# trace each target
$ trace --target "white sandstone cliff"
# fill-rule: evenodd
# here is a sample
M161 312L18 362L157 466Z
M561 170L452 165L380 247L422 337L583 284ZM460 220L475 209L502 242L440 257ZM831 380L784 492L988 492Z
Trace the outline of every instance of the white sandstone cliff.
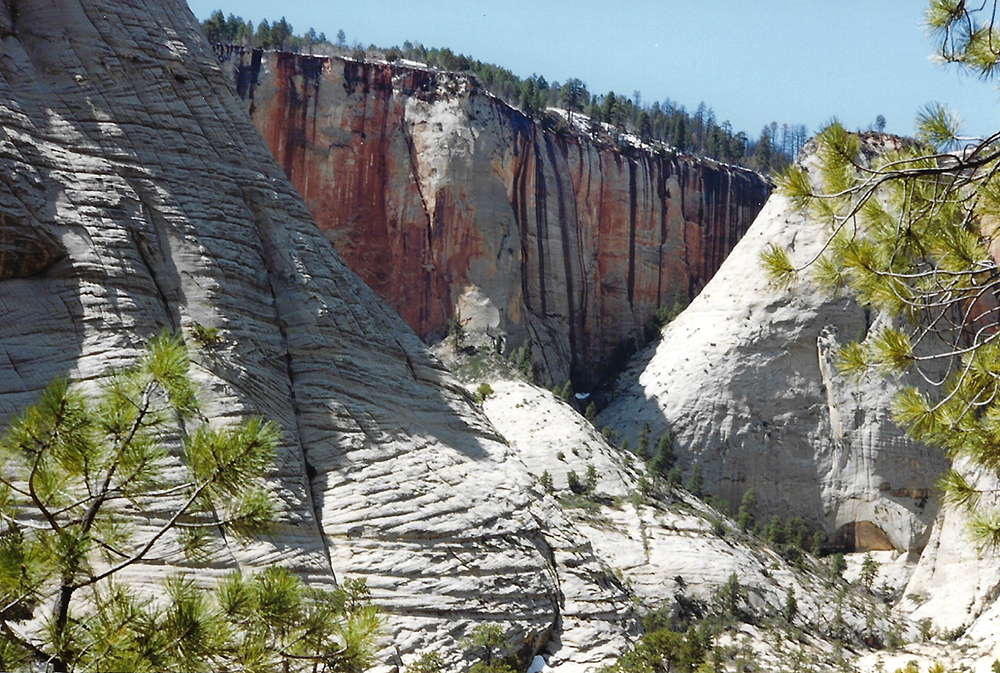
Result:
M802 279L789 289L772 287L764 273L758 257L768 244L790 248L793 263L803 265L820 250L825 240L824 230L793 210L786 198L774 195L705 289L679 317L664 329L662 339L640 354L620 380L613 401L600 415L600 423L612 425L632 442L642 423L649 422L654 438L668 426L674 431L683 464L699 463L706 477L706 490L738 504L744 490L753 486L768 513L797 514L839 536L850 546L918 551L925 545L938 505L932 486L947 464L940 452L909 440L890 419L889 402L898 384L873 377L857 383L839 375L833 361L839 346L868 332L874 320L848 298L829 298Z

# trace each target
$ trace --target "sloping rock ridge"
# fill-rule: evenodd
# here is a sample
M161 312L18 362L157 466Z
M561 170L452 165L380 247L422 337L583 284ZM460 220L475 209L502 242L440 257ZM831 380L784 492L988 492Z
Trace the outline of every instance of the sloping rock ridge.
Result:
M194 576L204 583L229 567L289 566L319 584L362 575L390 616L387 634L398 647L380 660L389 667L427 647L457 657L459 640L475 622L500 619L528 657L550 642L572 641L561 618L567 596L587 596L571 605L573 624L598 634L609 655L620 652L634 626L631 601L622 586L605 583L603 566L567 521L560 523L523 464L414 333L347 268L322 234L258 134L182 0L51 0L0 5L0 422L33 400L48 382L59 375L92 382L113 367L131 363L146 339L166 328L190 335L199 326L218 328L224 344L214 349L192 347L195 379L205 391L206 413L212 421L253 413L277 421L285 432L271 481L281 518L274 536L248 547L222 539ZM154 588L177 558L134 568L126 581Z
M649 423L655 438L669 426L673 431L686 467L700 463L708 490L738 505L746 488L755 487L763 510L785 516L794 513L835 536L835 540L849 549L895 549L918 552L926 545L939 504L933 483L948 465L942 452L909 440L891 419L890 399L901 383L872 376L858 384L838 374L834 359L841 344L864 336L882 317L869 315L848 297L832 298L814 288L805 277L790 289L771 287L760 265L759 254L770 244L790 249L793 263L803 265L820 251L827 237L822 227L795 211L785 197L774 195L707 287L678 318L664 329L662 340L648 348L624 374L613 402L601 414L600 423L612 425L633 443L642 423Z
M771 186L760 174L714 162L547 130L491 95L468 76L397 65L269 52L219 51L248 100L251 115L275 157L344 261L426 341L444 336L450 318L471 329L506 337L508 350L529 341L542 379L561 383L571 377L578 388L594 384L608 368L645 343L644 329L658 306L692 298L712 276L764 204Z

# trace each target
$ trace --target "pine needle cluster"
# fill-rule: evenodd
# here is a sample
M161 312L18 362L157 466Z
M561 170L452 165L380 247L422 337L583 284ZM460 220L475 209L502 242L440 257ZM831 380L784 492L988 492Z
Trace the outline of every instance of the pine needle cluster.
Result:
M951 458L965 457L1000 480L1000 274L990 248L1000 225L1000 132L984 139L960 136L959 117L935 102L919 112L917 142L879 138L880 149L834 122L817 134L815 162L790 167L779 179L779 190L827 231L822 253L796 267L787 251L772 246L763 252L760 261L775 285L786 286L803 273L831 294L848 288L862 306L892 317L894 326L875 329L859 342L847 344L840 352L840 369L859 378L872 371L889 376L915 371L922 385L904 388L893 401L894 417L914 439L942 447ZM997 6L971 8L959 0L930 0L925 23L937 39L940 60L957 63L983 77L995 76L1000 58L1000 36L994 27ZM1000 547L1000 512L984 501L982 491L952 470L940 482L946 501L968 508L976 539L987 546Z
M181 338L166 333L151 340L135 365L107 376L95 397L64 379L56 381L8 427L0 444L0 670L19 670L42 666L58 671L230 670L234 671L363 670L379 620L361 584L331 593L309 589L287 571L273 567L256 575L229 574L210 592L183 575L168 576L160 595L143 595L121 580L123 570L140 563L170 563L209 557L230 539L240 540L267 532L276 515L263 476L272 466L281 431L274 424L255 417L220 428L200 416L196 392L188 372L188 354Z

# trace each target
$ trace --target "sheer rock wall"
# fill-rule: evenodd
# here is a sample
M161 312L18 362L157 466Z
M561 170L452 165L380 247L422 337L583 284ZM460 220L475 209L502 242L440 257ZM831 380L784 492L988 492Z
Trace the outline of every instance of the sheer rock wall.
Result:
M561 383L571 376L578 387L588 386L633 343L644 343L644 328L658 306L693 296L711 277L762 207L771 187L763 177L750 171L687 156L671 156L547 130L486 92L467 76L396 65L268 52L255 69L255 54L221 53L241 82L256 81L244 87L254 124L343 260L424 339L443 337L451 317L476 330L508 335L508 348L531 341L535 361L544 379Z
M684 470L700 463L708 491L738 505L746 488L756 489L762 515L801 516L813 526L822 527L847 549L894 549L919 552L927 542L940 505L934 483L949 463L941 451L910 440L892 420L891 399L905 381L887 380L873 374L858 383L839 374L834 361L840 346L875 329L883 318L870 315L847 296L831 297L815 288L805 274L790 288L774 288L763 271L759 257L769 244L789 249L794 264L804 265L822 249L827 235L821 226L795 211L787 198L773 194L757 219L706 288L678 318L663 330L662 339L637 356L620 380L612 403L599 415L599 425L610 424L634 445L642 423L649 423L653 439L671 427Z

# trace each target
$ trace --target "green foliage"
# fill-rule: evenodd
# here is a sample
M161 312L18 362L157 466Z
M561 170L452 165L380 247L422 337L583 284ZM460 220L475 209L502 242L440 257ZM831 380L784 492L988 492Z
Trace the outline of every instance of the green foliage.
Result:
M482 623L473 628L468 637L462 640L460 644L469 655L480 659L469 668L469 673L515 673L517 665L516 659L512 656L504 657L503 652L510 646L501 626L496 623Z
M846 562L843 553L834 553L829 560L829 568L831 579L840 579L846 569Z
M657 338L664 327L675 319L686 307L688 303L687 295L683 287L677 287L672 304L662 304L658 306L656 310L647 323L644 329L644 335L647 343L652 341Z
M224 342L217 327L206 327L196 323L190 329L192 339L202 348L208 350L214 349L220 347Z
M0 656L9 671L45 659L57 670L87 669L99 663L103 670L213 670L244 660L248 670L285 665L299 671L320 662L337 670L357 670L371 658L370 645L380 622L375 607L361 607L344 592L330 594L307 589L286 571L274 567L254 576L230 575L208 596L181 575L166 578L163 601L149 601L116 580L120 572L145 560L170 558L172 538L188 556L208 553L227 544L217 533L223 530L238 540L267 531L274 517L272 503L261 479L272 464L280 433L275 425L255 417L221 428L200 421L195 391L189 378L187 352L181 339L166 333L150 341L135 365L107 376L94 400L64 380L57 380L7 430L0 441L4 472L0 477L0 515L6 523L0 537ZM35 640L22 639L11 623L41 615L47 624ZM165 439L180 436L178 457L168 452ZM278 601L279 613L267 612Z
M729 577L726 583L717 589L712 599L713 610L721 617L728 619L741 620L744 616L743 607L749 599L747 591L740 583L738 577L734 571Z
M933 621L931 618L923 618L918 621L918 630L921 640L925 642L931 640L934 634Z
M693 673L705 660L707 644L706 640L696 628L690 627L684 632L677 632L665 627L652 630L642 636L634 648L621 657L615 664L597 669L602 673Z
M596 420L597 414L597 410L596 405L594 401L590 401L585 409L584 416L589 423L594 424Z
M676 465L667 472L666 479L667 483L673 486L678 486L681 484L683 475L681 468Z
M561 399L568 402L573 394L573 390L571 381L567 380L561 390L557 386L556 393Z
M869 553L864 556L861 567L859 579L867 591L871 592L875 579L879 573L880 565Z
M765 538L769 544L776 547L784 544L786 540L785 535L785 530L778 515L775 513L769 523L765 525L764 532Z
M638 435L636 451L636 455L641 459L645 460L649 459L649 441L650 427L648 422L644 422L641 427Z
M456 354L462 350L462 343L467 335L465 328L461 321L457 317L448 319L448 336L453 339L453 347Z
M654 474L667 479L671 470L675 467L676 457L673 447L673 437L671 432L668 427L664 432L658 441L655 455L650 464L650 469Z
M700 464L695 461L687 481L685 487L689 492L697 497L703 496L704 480Z
M473 400L481 406L488 397L494 394L494 390L487 382L481 382L473 395Z
M593 465L588 465L587 468L584 482L585 494L592 494L596 489L598 481L598 475L596 469Z
M751 533L755 531L756 527L755 513L757 506L757 495L755 489L749 488L744 494L737 515L737 524L741 531L745 533Z
M547 493L552 494L555 489L553 479L550 474L546 469L540 477L541 484Z
M574 469L567 472L567 481L568 487L573 494L582 495L586 493L586 486Z
M798 608L797 600L795 594L794 588L790 585L786 591L785 602L783 616L787 623L791 624L797 614Z
M446 664L442 656L436 652L423 652L419 658L405 667L404 673L441 673L445 670Z
M272 23L265 19L260 22L255 31L253 22L242 17L231 14L226 18L221 10L215 10L201 25L202 31L210 43L232 44L247 47L273 48L295 52L307 50L314 45L329 44L324 34L317 34L313 28L308 29L303 35L295 35L292 27L284 17Z
M769 243L761 253L760 257L761 263L768 278L772 284L778 287L784 287L790 285L796 275L796 269L789 259L787 251Z
M526 341L521 347L515 350L512 354L519 372L530 382L535 382L536 378L534 365L532 359L531 341Z
M991 301L1000 289L1000 271L986 244L997 236L1000 219L1000 159L996 138L962 137L957 117L942 104L932 103L918 114L918 142L894 141L885 149L886 139L852 134L834 121L816 136L818 166L808 172L793 168L779 179L780 190L825 227L828 239L819 257L806 263L819 285L834 292L846 286L864 308L888 314L891 324L841 348L839 368L850 375L918 373L914 380L936 381L946 372L942 384L903 389L893 402L893 417L913 439L943 448L950 458L964 458L996 477L1000 474L1000 344L996 339L998 314ZM930 0L925 19L938 40L938 57L984 77L994 77L1000 58L1000 39L993 25L997 3L968 4L951 0ZM946 499L970 509L971 529L980 543L991 548L1000 545L1000 511L983 508L974 485L951 473L942 480ZM795 273L786 251L771 246L761 257L766 272L778 282L788 283Z

